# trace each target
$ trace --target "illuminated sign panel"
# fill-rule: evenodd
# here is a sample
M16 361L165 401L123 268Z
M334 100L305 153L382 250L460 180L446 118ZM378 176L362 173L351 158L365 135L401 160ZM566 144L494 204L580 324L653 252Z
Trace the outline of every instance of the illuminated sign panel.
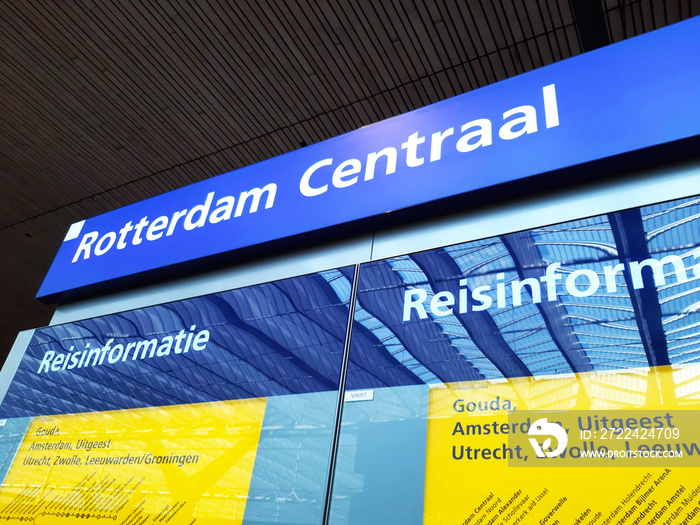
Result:
M43 523L106 519L122 523L321 523L331 459L336 459L329 523L364 525L368 523L682 523L699 515L700 403L700 197L696 196L371 262L303 276L36 330L0 408L0 520L33 520ZM346 338L353 290L356 294L351 340ZM600 487L600 495L590 499L590 486ZM337 455L330 453L338 430ZM342 421L334 420L342 400Z
M332 506L352 524L372 523L547 524L612 524L693 523L700 514L700 418L700 308L700 198L693 197L362 264L359 277L355 321L376 337L372 351L359 328L353 333L346 386L352 392L373 391L372 402L345 402Z
M342 268L265 284L37 330L29 344L0 408L0 520L33 521L37 523L163 523L189 525L193 523L320 523L349 312L347 291L352 287L352 268Z
M200 182L72 225L37 295L49 299L63 292L320 229L635 150L700 135L699 64L684 57L700 55L700 19L696 18L524 74L290 153Z

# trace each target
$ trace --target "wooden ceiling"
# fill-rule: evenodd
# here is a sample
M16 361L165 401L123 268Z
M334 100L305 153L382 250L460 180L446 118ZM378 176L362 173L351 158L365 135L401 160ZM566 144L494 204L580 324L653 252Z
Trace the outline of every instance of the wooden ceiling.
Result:
M508 0L396 0L274 1L267 0L71 1L6 0L0 3L0 310L0 363L4 361L18 331L48 324L53 310L33 298L70 224L77 221L343 133L586 51L700 14L700 0Z

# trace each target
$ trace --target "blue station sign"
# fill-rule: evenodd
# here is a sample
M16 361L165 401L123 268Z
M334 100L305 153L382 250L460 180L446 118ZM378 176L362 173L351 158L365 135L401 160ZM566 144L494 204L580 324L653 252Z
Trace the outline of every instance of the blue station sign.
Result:
M696 18L539 69L274 158L191 185L73 224L70 228L36 297L48 300L66 292L369 217L636 150L700 135L700 61L687 59L700 54L700 18Z

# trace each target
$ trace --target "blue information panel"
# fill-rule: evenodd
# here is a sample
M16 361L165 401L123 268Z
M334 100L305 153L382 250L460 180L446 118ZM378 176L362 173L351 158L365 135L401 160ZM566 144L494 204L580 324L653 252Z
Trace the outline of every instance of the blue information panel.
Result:
M575 165L700 134L700 61L687 59L700 55L700 17L539 69L367 127L363 129L77 223L71 227L37 295L50 300L67 291L372 216Z
M367 523L455 524L618 523L692 523L700 513L700 488L697 475L700 462L700 333L700 197L695 197L367 263L361 266L330 521L331 525L363 525ZM531 425L539 420L564 422L568 444L540 461L531 443L537 436ZM560 439L544 431L543 448ZM604 455L591 464L593 452Z
M346 329L352 269L344 268L137 310L36 330L0 410L0 417L11 417L98 411L316 392L337 391Z
M351 356L347 381L350 389L563 375L657 366L700 364L700 228L700 197L694 197L525 231L364 264L361 268ZM369 330L375 339L365 342Z
M353 268L342 268L35 331L0 409L0 520L34 521L47 524L80 523L164 523L184 525L195 523L286 523L317 524L321 522L347 326Z

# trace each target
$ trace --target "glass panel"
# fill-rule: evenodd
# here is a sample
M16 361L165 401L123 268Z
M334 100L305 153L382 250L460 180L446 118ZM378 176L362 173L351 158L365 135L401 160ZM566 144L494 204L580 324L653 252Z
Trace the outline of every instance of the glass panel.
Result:
M632 522L642 523L671 518L676 511L697 506L699 489L683 504L679 496L697 486L697 466L691 461L699 455L697 429L673 411L700 409L700 198L690 198L369 263L361 266L330 520L331 525L383 523L476 524ZM606 460L614 472L588 465L583 454L601 449L639 454L638 463ZM685 457L644 464L643 452L683 452ZM610 440L611 425L630 432L645 430L647 437ZM576 416L574 427L567 427L561 411ZM551 422L560 422L561 433L552 431ZM674 420L688 427L674 432ZM559 450L560 441L573 444Z
M348 315L352 268L344 268L44 329L37 329L0 410L0 473L4 480L0 494L0 519L41 519L43 523L110 518L120 523L320 523L322 514Z

